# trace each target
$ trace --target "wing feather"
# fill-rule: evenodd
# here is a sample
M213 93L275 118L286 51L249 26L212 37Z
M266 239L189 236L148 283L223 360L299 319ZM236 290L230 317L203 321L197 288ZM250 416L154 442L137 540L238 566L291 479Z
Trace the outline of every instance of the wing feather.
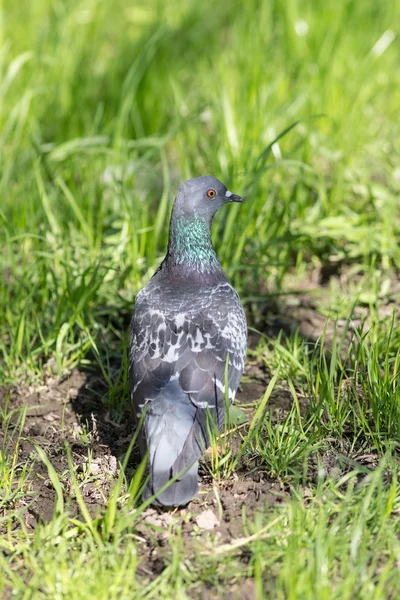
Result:
M188 460L188 456L197 458L209 443L205 415L213 415L219 430L222 426L225 407L225 369L228 368L228 400L233 401L243 369L246 349L246 325L244 313L237 295L229 284L224 284L210 294L203 306L188 302L189 310L178 310L183 303L177 302L171 306L164 306L148 294L141 294L137 300L131 326L130 357L130 376L133 404L138 417L146 403L154 401L171 380L177 379L181 388L187 395L189 405L196 406L196 416L182 456L180 461Z

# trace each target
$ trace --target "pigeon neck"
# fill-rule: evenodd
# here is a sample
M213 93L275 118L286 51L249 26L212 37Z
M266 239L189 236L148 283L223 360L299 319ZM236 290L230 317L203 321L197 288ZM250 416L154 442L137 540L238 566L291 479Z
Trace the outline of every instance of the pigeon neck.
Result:
M168 250L166 259L169 266L176 266L181 265L184 269L193 270L198 273L210 273L223 271L213 247L210 233L211 225L207 220L197 215L173 215L171 221L169 237Z

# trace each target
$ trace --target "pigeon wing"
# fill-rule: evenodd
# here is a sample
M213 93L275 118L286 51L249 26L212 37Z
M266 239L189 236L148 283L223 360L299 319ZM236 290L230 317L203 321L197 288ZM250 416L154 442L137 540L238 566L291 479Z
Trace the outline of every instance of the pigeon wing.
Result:
M146 403L154 401L171 380L178 380L180 387L187 397L188 410L196 409L193 423L182 450L172 469L175 473L197 460L209 444L209 434L215 426L219 429L223 427L225 408L225 380L227 374L229 403L233 401L243 369L246 347L246 324L243 311L236 293L228 283L222 295L216 295L214 302L208 305L205 310L196 310L184 312L170 312L150 307L146 299L138 297L131 326L130 376L133 403L138 418Z

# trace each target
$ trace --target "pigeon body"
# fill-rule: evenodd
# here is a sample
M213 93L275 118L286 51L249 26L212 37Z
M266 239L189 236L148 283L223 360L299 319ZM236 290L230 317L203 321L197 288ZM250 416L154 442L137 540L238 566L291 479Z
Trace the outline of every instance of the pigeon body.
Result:
M233 401L243 371L247 340L247 329L245 317L238 295L227 279L218 260L211 241L210 232L213 216L222 205L233 201L240 202L241 198L229 192L223 184L213 177L200 177L186 182L180 187L172 212L167 255L149 283L137 295L131 326L129 366L130 374L131 397L137 419L147 407L140 436L140 448L143 456L148 450L150 481L144 493L144 500L157 493L157 502L166 506L180 506L190 501L198 491L198 460L209 444L214 422L219 431L223 427L225 408L225 374L227 369L229 402ZM172 478L178 476L161 494L160 489Z

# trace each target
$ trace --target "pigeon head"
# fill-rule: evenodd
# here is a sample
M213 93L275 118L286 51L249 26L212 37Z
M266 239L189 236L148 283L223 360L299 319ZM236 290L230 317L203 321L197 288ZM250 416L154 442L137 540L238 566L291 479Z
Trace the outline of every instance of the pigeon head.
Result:
M203 176L186 181L179 189L173 208L171 218L169 241L165 265L172 268L179 267L184 274L192 273L203 274L212 273L221 275L222 269L215 252L212 242L210 232L212 221L215 214L224 204L234 202L242 202L242 198L230 192L222 182L212 176Z
M223 183L214 177L210 176L203 176L191 179L182 184L177 195L174 206L174 211L176 215L184 215L188 217L194 216L202 218L210 224L215 214L224 204L234 202L243 202L241 197L229 191Z

